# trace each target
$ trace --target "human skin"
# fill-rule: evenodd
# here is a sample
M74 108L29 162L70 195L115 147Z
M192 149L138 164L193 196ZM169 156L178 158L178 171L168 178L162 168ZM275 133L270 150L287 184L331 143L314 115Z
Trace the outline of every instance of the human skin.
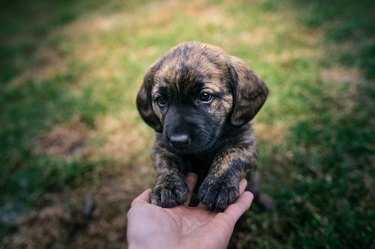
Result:
M244 178L239 182L240 195L236 202L230 205L222 212L212 210L200 203L195 207L189 207L188 204L190 200L192 190L196 183L196 175L192 174L188 174L186 178L186 182L189 188L189 197L187 202L183 205L178 206L174 208L162 208L150 203L150 198L151 189L147 189L141 194L135 198L128 213L127 240L128 238L129 249L146 248L152 248L156 249L161 248L165 249L172 248L201 248L214 249L227 248L231 236L236 222L244 212L249 209L253 199L253 194L245 190L247 182Z

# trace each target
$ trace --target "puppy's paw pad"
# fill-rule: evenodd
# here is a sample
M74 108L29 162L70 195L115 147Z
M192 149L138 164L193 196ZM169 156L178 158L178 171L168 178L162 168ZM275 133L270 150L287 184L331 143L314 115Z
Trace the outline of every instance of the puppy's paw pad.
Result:
M187 200L188 192L188 187L183 180L176 177L170 177L166 176L159 181L156 185L151 194L151 203L164 208L171 208L183 204Z
M239 185L237 180L230 178L226 178L219 180L210 180L209 178L204 181L199 190L198 197L201 202L211 208L216 209L223 210L227 208L227 206L235 202L239 195Z

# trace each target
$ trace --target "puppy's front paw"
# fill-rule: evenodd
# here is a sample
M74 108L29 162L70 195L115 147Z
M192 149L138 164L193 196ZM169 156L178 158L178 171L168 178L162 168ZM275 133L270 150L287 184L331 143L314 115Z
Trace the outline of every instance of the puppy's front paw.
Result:
M223 210L227 208L227 206L235 202L239 195L239 182L237 177L222 176L217 178L215 177L207 177L202 184L199 190L198 195L198 199L204 204L211 208L216 209Z
M171 208L183 204L187 200L188 192L188 187L181 177L173 175L168 175L160 177L158 181L151 194L151 203L164 208Z

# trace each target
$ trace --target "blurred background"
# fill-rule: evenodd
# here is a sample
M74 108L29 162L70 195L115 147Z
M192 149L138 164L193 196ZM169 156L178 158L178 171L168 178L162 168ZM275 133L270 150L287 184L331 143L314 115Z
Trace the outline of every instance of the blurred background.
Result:
M270 96L256 119L260 171L263 179L263 189L274 198L277 206L271 212L262 212L255 207L248 211L236 226L229 248L373 248L375 243L375 19L375 0L313 0L237 0L152 1L148 0L68 0L42 1L0 0L0 248L126 248L126 214L132 199L153 184L154 172L149 158L154 132L141 121L135 106L135 97L147 67L174 45L187 40L195 40L220 46L229 54L242 58L270 87Z

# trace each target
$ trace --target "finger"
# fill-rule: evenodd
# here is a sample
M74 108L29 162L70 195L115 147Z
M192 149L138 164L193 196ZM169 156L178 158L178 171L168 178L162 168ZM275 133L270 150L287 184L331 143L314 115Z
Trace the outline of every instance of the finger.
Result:
M185 180L188 186L189 190L189 192L192 192L196 184L197 180L197 175L195 173L191 173L191 172L187 174Z
M245 179L241 179L240 184L239 182L240 195L245 191L247 184L247 180Z
M248 191L246 191L242 193L236 202L228 206L228 208L223 212L229 215L232 218L233 224L239 219L241 215L245 213L249 208L250 207L254 197L252 193Z
M188 196L187 201L186 199L185 205L189 205L194 188L197 182L197 175L194 173L188 173L185 179L186 183L187 184L189 189Z
M142 203L150 203L151 195L151 189L146 189L146 190L134 199L131 204L132 207L136 205L138 205Z
M200 203L196 206L199 208L205 208L209 209L207 205L206 205L201 202L198 202Z

